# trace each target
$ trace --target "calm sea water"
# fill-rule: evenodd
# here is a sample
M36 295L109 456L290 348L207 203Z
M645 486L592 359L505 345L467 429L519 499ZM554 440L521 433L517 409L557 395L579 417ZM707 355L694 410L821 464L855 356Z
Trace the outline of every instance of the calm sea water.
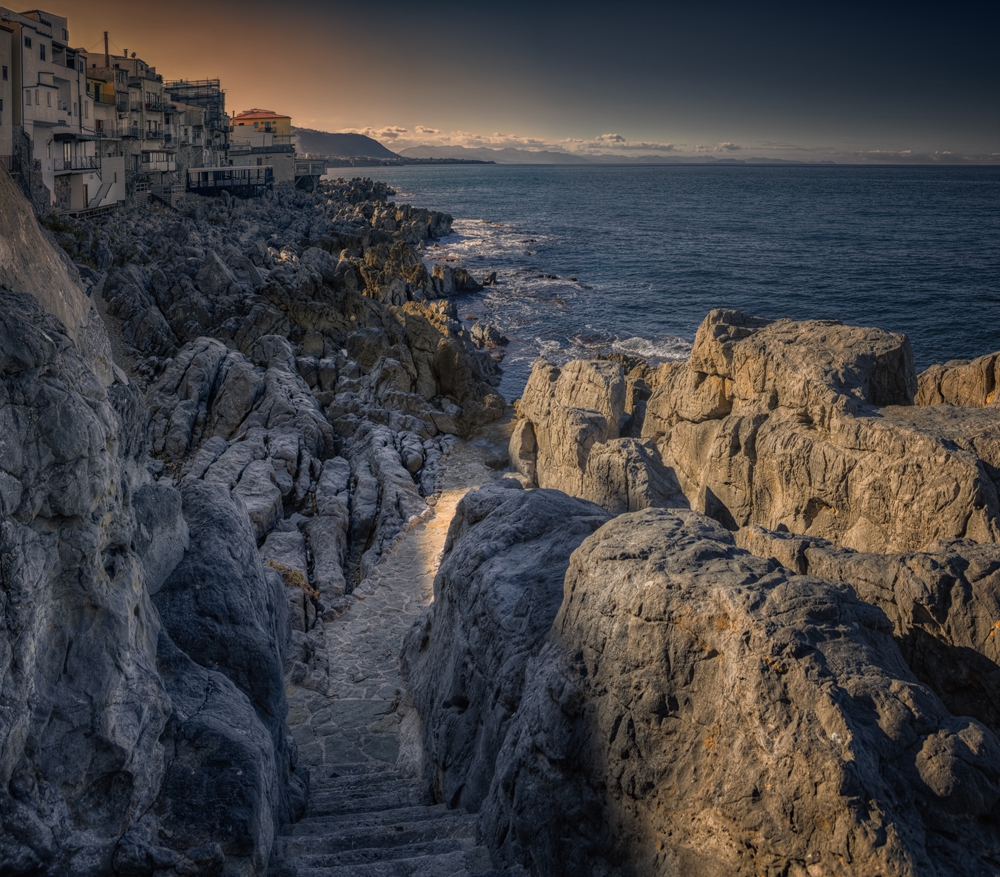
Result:
M504 395L519 396L534 359L540 352L558 360L617 349L657 360L686 357L698 325L711 307L733 307L764 317L830 318L909 334L919 370L933 362L972 357L1000 348L1000 168L486 166L376 168L364 172L397 188L399 200L453 214L456 233L424 252L428 259L459 263L478 275L495 269L499 285L459 301L460 314L494 323L514 340L505 361Z

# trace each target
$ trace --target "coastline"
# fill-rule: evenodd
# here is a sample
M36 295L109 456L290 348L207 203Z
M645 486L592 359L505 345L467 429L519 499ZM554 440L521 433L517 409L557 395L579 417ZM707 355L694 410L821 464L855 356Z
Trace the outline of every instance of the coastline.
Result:
M465 246L450 215L389 201L385 184L356 178L309 194L282 188L258 201L189 198L176 210L152 206L39 231L24 201L17 215L77 314L98 306L89 334L44 312L52 286L0 261L0 296L0 422L5 423L0 538L14 674L5 682L4 787L0 858L25 872L82 873L225 870L253 875L318 868L508 875L679 871L693 877L788 872L916 877L928 861L942 877L963 876L1000 857L1000 716L992 695L1000 681L994 634L1000 623L1000 422L996 417L1000 353L918 371L905 335L826 320L771 320L727 308L703 318L687 358L654 366L626 356L535 362L514 413L497 392L498 368L484 320L462 322L469 296L507 295L514 283L426 253ZM519 247L546 244L497 225Z

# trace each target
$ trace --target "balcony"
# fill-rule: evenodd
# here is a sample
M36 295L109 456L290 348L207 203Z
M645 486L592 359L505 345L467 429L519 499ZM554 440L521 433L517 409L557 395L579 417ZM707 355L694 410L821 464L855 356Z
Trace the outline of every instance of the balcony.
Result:
M116 97L114 94L94 93L91 98L97 103L109 105L116 105Z
M124 126L121 130L120 136L123 138L139 138L140 134L139 126L135 125L130 126Z
M121 136L114 128L100 128L93 131L93 136L97 139L117 139Z
M164 112L164 105L160 101L156 100L151 101L147 100L142 107L148 112Z
M176 170L176 160L160 160L158 161L144 162L142 165L142 172L171 172Z
M55 159L53 163L55 173L63 173L79 171L88 171L100 169L100 158L96 156L84 156L67 159Z
M130 104L130 108L131 112L139 113L143 111L144 105L142 101L137 101L133 100Z

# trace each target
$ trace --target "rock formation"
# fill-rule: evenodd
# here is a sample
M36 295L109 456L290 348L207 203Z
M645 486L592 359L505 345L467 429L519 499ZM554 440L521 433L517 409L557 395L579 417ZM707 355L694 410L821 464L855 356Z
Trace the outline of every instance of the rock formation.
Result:
M408 635L402 658L402 670L412 689L415 706L424 719L425 776L433 785L437 800L476 811L488 792L497 753L521 700L527 662L538 651L562 602L563 580L571 552L610 517L596 505L549 490L524 491L517 482L506 478L497 485L468 493L459 505L445 547L445 557L434 583L434 601Z
M694 512L650 509L606 519L591 506L547 490L525 492L497 486L467 495L450 535L431 606L408 637L403 658L424 724L425 777L443 800L480 810L480 830L503 866L523 864L535 874L713 875L724 874L896 875L989 873L1000 852L1000 749L991 712L979 721L954 712L908 663L922 650L894 638L894 622L847 583L799 573L735 547L733 536L715 522ZM560 570L566 568L563 599L550 632L545 629L559 599ZM524 557L549 561L536 573ZM968 613L955 609L956 628Z
M640 491L645 498L636 504L632 485L643 477L650 483L676 478L687 502L732 529L751 524L821 537L861 550L904 551L928 547L942 539L968 538L994 542L1000 534L1000 511L995 474L1000 463L1000 425L990 411L913 405L917 384L908 340L903 336L826 321L770 323L732 311L712 311L700 327L689 362L661 365L648 402L625 409L624 377L608 363L537 364L518 408L522 418L512 439L511 464L540 484L596 500L615 510L678 504L662 491ZM621 428L614 420L628 416L647 449L613 447ZM647 475L603 476L593 471L599 459L608 473L619 467ZM986 358L964 369L987 370ZM935 401L928 389L922 398Z
M504 859L525 858L539 874L612 873L699 875L779 873L869 875L981 873L1000 853L1000 740L977 720L952 716L937 697L913 676L891 635L893 629L883 612L860 600L848 585L797 575L735 548L730 533L697 513L650 510L617 517L574 552L566 578L566 595L547 645L526 673L528 684L497 759L497 772L480 823ZM555 809L556 800L575 806Z
M510 442L511 465L533 486L553 488L591 500L616 513L646 508L686 505L675 476L663 463L655 444L624 436L638 411L639 394L634 392L635 381L627 378L621 365L611 361L573 361L561 368L539 358L517 407L519 418Z
M219 198L188 202L186 215L149 208L61 224L56 248L0 171L5 249L0 245L0 563L5 597L0 604L3 708L0 716L0 863L5 874L263 874L279 827L303 812L307 783L286 725L286 683L326 690L328 661L321 628L349 608L350 591L406 526L427 514L441 459L458 435L502 414L494 361L476 348L439 291L414 245L449 231L449 216L385 203L386 188L360 180L307 195L283 190L256 203ZM111 362L112 345L94 303L105 305L122 370Z

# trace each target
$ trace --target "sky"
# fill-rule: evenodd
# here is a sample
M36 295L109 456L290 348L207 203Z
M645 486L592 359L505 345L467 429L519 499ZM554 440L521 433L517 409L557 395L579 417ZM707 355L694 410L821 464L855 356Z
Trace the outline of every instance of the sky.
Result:
M222 78L230 113L260 106L290 115L297 127L367 133L395 151L420 144L553 150L583 155L785 159L817 162L1000 163L1000 2L971 2L925 7L909 4L711 3L651 3L451 2L308 0L144 3L133 0L53 0L45 9L68 17L71 44L101 52L106 29L114 47L134 52L169 78Z

